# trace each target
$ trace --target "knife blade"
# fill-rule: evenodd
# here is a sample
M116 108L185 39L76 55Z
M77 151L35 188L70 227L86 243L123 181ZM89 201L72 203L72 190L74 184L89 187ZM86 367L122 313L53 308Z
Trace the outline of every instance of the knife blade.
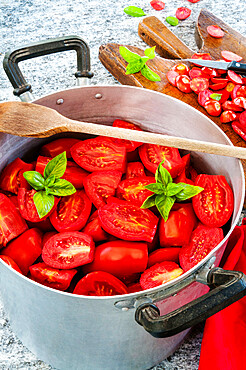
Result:
M242 73L245 74L246 72L246 65L245 63L241 63L234 61L230 62L218 61L207 60L197 59L186 59L183 61L188 61L192 63L197 65L202 66L219 69L226 70L231 70L238 73Z

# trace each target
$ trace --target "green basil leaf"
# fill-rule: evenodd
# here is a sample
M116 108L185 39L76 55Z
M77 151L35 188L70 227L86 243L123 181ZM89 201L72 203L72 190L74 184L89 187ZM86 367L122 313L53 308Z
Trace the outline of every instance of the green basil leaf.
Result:
M56 176L54 175L50 175L45 181L45 186L48 187L52 187L56 180Z
M53 207L54 205L54 196L52 195L47 195L45 191L39 191L34 194L33 199L35 205L40 219L47 215Z
M166 18L166 22L173 26L177 26L178 24L179 23L177 18L172 16L170 16Z
M167 221L170 211L175 201L175 198L161 195L157 195L155 199L155 204L162 217L165 221Z
M68 181L64 179L57 179L52 188L48 188L48 193L57 196L66 196L74 194L76 191L75 187Z
M45 185L45 181L43 177L39 172L35 171L27 171L23 173L23 176L32 187L36 190L40 190L44 189Z
M221 100L222 94L214 93L213 92L210 96L210 98L218 101Z
M182 184L183 188L177 195L176 193L176 200L179 201L183 201L193 197L198 194L202 191L204 190L204 188L197 186L195 186L184 183L179 183L180 185Z
M170 183L167 185L166 194L168 196L177 196L175 195L179 193L183 190L183 186L182 183L177 183L179 184L174 183Z
M158 183L152 183L154 184L149 184L145 186L145 188L157 194L164 194L165 189L163 185L164 184Z
M145 53L146 56L150 59L154 59L155 55L155 50L156 46L153 47L145 49L144 53Z
M140 57L140 60L135 62L129 63L126 68L126 75L133 74L138 72L143 68L145 61L143 61Z
M169 172L166 168L163 167L164 159L159 165L157 169L155 174L155 178L156 182L160 182L161 183L165 186L169 185L168 184L173 182L172 178Z
M120 45L119 50L120 54L124 59L126 62L130 63L138 61L141 59L141 56L135 53L131 52L128 48L121 46Z
M143 203L141 207L143 209L149 208L155 205L155 199L156 195L154 194L152 195L147 198L146 199Z
M66 169L67 163L66 153L64 150L64 152L60 154L55 157L50 161L47 164L44 171L44 177L46 180L49 176L54 175L55 175L56 178L58 178L62 177Z
M141 69L141 74L146 78L151 81L156 82L161 81L161 79L159 75L154 72L146 65L144 65Z
M142 9L138 7L134 6L127 6L129 7L124 8L124 12L129 15L135 17L142 17L142 16L146 15Z

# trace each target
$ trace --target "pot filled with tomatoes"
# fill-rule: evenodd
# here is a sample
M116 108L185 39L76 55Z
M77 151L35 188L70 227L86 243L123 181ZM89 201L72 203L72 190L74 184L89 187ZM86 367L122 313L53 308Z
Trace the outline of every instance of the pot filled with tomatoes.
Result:
M205 319L245 295L245 276L239 272L226 271L218 267L230 235L238 221L242 210L245 192L244 176L241 163L238 159L196 152L188 153L174 148L119 139L79 134L55 135L48 139L29 138L0 134L1 159L0 168L0 286L2 300L12 328L26 346L41 359L59 369L140 369L153 367L175 351L193 325ZM58 92L41 98L34 102L54 109L72 119L122 127L127 129L149 131L223 144L232 145L226 135L204 115L180 101L160 93L127 86L85 86ZM57 51L71 47L68 41L83 54L85 48L88 57L87 45L80 39L63 38L49 47ZM19 68L16 62L11 80L23 100L31 97L29 86L24 80L19 86L14 70ZM78 79L90 75L82 64L77 75ZM29 48L29 57L37 56L37 46ZM41 44L38 53L43 55L48 46Z

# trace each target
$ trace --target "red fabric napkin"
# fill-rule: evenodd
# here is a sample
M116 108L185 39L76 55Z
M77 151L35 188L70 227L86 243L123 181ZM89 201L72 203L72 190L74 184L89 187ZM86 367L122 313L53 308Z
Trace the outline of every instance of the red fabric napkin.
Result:
M199 370L240 370L246 366L246 296L238 301L206 320L202 343L199 367ZM246 275L246 217L243 221L242 227L236 226L230 238L222 260L221 266L227 270L241 271Z

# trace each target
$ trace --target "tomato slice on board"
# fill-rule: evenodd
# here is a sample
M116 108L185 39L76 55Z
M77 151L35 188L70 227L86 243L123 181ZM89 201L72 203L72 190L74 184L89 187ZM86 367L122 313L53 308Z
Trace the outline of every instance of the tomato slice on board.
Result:
M214 93L211 90L207 89L198 93L198 103L202 106L204 107L206 102L209 100L211 100L210 96L212 96L210 95Z
M28 229L27 225L25 221L21 216L19 212L9 198L5 194L0 193L0 247L5 246L11 240L15 238Z
M144 289L149 289L163 284L180 276L183 272L179 265L174 262L170 261L163 261L165 262L158 263L154 265L148 269L144 271L140 278L140 284L143 290Z
M176 87L176 78L180 75L177 71L171 70L169 70L166 75L166 77L169 83Z
M209 35L215 38L222 38L224 35L224 31L217 25L211 25L207 27L207 31Z
M29 271L29 268L36 260L42 253L42 234L40 230L35 228L33 229L29 229L22 234L17 238L10 242L1 252L1 254L11 257L16 263L19 267L24 275L27 275Z
M125 200L139 207L141 207L146 198L154 194L152 192L145 188L145 186L151 184L155 183L155 178L153 177L138 177L140 178L135 178L123 180L119 185L117 189L117 197L120 199Z
M45 244L43 248L42 255L43 261L48 265L55 268L64 269L70 269L89 263L93 260L95 246L91 236L85 234L77 231L67 232L59 233L49 238Z
M211 252L224 238L223 234L223 230L220 228L213 228L206 226L200 223L197 228L192 232L190 243L182 247L179 256L180 264L183 270L187 271L197 264Z
M185 7L179 7L178 9L177 7L176 14L176 18L180 20L184 20L188 18L190 16L191 12L191 10L189 8Z
M246 128L245 126L240 124L240 122L236 121L235 120L232 124L232 127L235 132L244 140L246 141Z
M233 101L226 100L222 105L223 110L226 110L224 111L228 110L238 112L243 111L243 108L242 108L237 105L233 103Z
M135 241L143 241L152 242L154 238L156 232L158 221L158 217L153 214L150 210L146 209L142 209L125 201L118 200L118 203L113 202L109 203L103 207L98 210L99 219L103 229L112 235L116 237L124 240Z
M69 196L62 197L58 204L56 208L50 216L50 220L55 229L59 232L70 231L78 231L82 229L85 225L90 215L92 204L90 200L82 189L73 194Z
M201 68L195 67L194 67L190 70L189 75L189 76L191 79L199 77L206 78L208 79L210 76L211 75L205 72ZM205 68L207 68L206 66Z
M160 163L164 160L163 167L167 169L172 177L174 178L183 170L184 166L183 162L178 149L170 147L151 144L143 144L139 149L139 154L143 164L150 172L155 173L157 168Z
M71 153L74 160L77 164L89 172L111 170L118 170L125 173L126 161L126 148L115 144L109 139L100 137L96 137L98 138L88 139L74 145L71 149Z
M176 78L176 85L179 90L185 93L190 93L192 91L190 86L191 80L189 77L190 76L182 75L181 75Z
M126 179L142 177L145 177L145 173L143 164L140 162L131 162L127 164L126 173Z
M36 192L34 189L30 190L27 190L23 188L19 188L18 193L18 197L19 209L22 217L26 220L33 222L39 222L44 220L48 218L51 213L53 212L57 205L60 199L55 197L55 202L53 207L47 215L42 218L39 217L36 207L33 200L33 197Z
M90 174L85 178L84 183L84 187L87 195L96 208L99 208L105 205L106 201L109 196L114 196L117 188L120 182L122 176L122 172L114 170L110 171L96 171Z
M171 247L173 248L168 247L167 248L163 248L157 249L151 253L149 254L147 268L149 268L157 263L160 263L166 261L172 261L176 263L179 263L179 253L181 249L180 247Z
M204 107L208 113L209 114L212 116L219 116L221 113L221 106L220 102L212 99L210 99L205 102Z
M196 53L192 55L191 58L192 59L199 59L206 60L210 60L212 59L210 54L208 53Z
M21 270L20 269L16 263L11 257L3 255L0 255L0 259L1 259L8 265L14 269L18 272L22 274Z
M220 175L210 175L202 174L197 176L195 184L197 186L203 187L204 189L202 192L192 198L192 202L194 210L197 216L202 223L208 226L213 227L220 227L224 225L230 218L232 214L234 206L234 198L233 193L231 188L227 182L224 176Z
M240 108L246 109L246 98L244 97L238 97L234 99L233 100L233 104L234 104Z
M147 243L135 242L124 241L120 240L112 241L100 245L95 248L94 258L91 263L83 266L83 272L86 273L94 271L104 271L110 273L115 276L122 280L123 277L142 272L146 269L147 265L148 255Z
M191 90L198 94L200 92L208 89L209 87L209 80L206 78L198 77L191 80L190 85Z
M221 51L221 55L223 59L227 62L229 62L233 61L240 62L243 58L237 54L234 53L226 50L222 50L224 51Z
M66 151L66 156L67 158L71 158L71 154L70 149L73 145L80 141L79 139L71 138L59 138L61 139L54 140L49 143L45 144L41 149L41 153L43 156L50 157L55 157L60 154Z
M83 277L77 284L73 292L74 294L92 296L109 296L127 294L128 292L126 285L114 276L106 272L100 271L92 272Z
M19 158L16 158L16 159L7 165L2 172L0 178L0 187L2 190L9 191L15 194L19 193L18 192L18 188L22 187L27 189L31 188L30 187L28 183L23 176L24 171L29 171L33 170L34 166L32 164L26 163Z
M241 84L239 85L243 84L243 81L240 75L239 75L233 71L232 70L228 70L228 77L230 80L231 81L236 84Z
M228 123L234 121L237 117L236 113L230 110L225 110L220 116L220 121L223 123Z
M37 282L48 287L59 290L63 291L67 290L73 278L77 272L77 270L76 269L72 269L62 270L53 268L49 266L43 262L41 262L34 265L30 266L30 274L32 279Z
M150 5L153 6L151 7L158 11L163 10L165 7L165 3L159 0L154 0L150 1Z
M188 66L182 63L178 63L180 64L176 64L172 66L170 70L173 71L177 72L179 76L180 75L189 75L190 70Z
M243 126L246 130L246 111L244 111L240 114L239 119L239 121L242 127Z
M95 211L90 217L86 225L82 231L83 232L86 234L90 235L94 241L94 242L98 242L107 240L108 239L108 235L102 228L100 224L98 215L98 211Z

